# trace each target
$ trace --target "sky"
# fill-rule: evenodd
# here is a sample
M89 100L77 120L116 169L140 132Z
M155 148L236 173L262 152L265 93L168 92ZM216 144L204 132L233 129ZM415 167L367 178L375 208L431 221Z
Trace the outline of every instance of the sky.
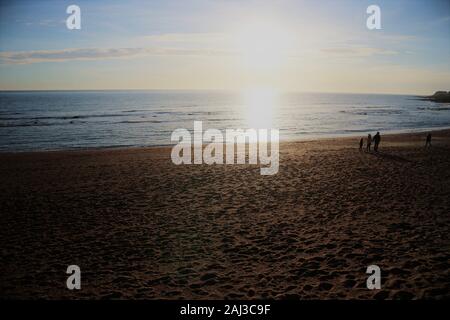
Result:
M203 0L109 1L54 0L50 1L0 1L0 90L92 90L125 89L242 90L250 88L271 88L284 91L414 94L430 94L438 90L450 90L450 0L323 0L319 1L307 0ZM66 26L66 8L73 3L81 8L81 30L69 30ZM369 30L366 25L368 5L377 4L381 10L381 30Z

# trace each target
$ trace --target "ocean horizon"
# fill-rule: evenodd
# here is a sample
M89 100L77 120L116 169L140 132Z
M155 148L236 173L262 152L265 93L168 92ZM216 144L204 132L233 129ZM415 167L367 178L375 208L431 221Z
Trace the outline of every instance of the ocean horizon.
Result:
M446 104L420 100L414 95L339 93L279 93L269 90L259 90L240 92L209 90L90 90L56 91L0 91L0 151L7 152L101 148L155 146L172 145L171 134L176 128L184 128L192 131L194 121L202 121L204 130L211 128L222 130L229 129L280 129L280 141L303 140L348 136L362 136L379 131L383 134L388 133L414 132L450 128L450 104Z

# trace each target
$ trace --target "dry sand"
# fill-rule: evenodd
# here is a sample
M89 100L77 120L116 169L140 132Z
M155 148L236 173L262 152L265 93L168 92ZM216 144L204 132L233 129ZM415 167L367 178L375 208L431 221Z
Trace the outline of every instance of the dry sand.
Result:
M358 152L358 138L285 143L281 144L279 174L261 177L258 165L172 165L169 148L156 148L0 154L0 231L1 253L0 298L59 298L208 299L226 298L251 299L261 298L342 299L450 298L450 130L433 134L433 148L424 150L424 134L384 136L379 155ZM72 264L80 265L82 273L82 290L66 290L66 267ZM382 272L382 290L366 289L366 267L372 264L380 265Z

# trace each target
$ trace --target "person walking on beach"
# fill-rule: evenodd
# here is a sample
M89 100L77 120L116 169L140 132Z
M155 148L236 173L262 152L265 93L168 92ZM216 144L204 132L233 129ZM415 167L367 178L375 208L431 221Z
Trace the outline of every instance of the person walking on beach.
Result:
M372 137L371 134L368 134L366 147L366 151L368 152L372 151L371 150Z
M378 147L381 140L381 137L379 132L378 131L374 137L374 151L377 152L378 152Z
M425 147L428 148L426 147L431 147L431 133L429 133L426 138L426 142Z
M361 151L363 147L363 142L364 142L363 138L361 138L359 144L359 150Z

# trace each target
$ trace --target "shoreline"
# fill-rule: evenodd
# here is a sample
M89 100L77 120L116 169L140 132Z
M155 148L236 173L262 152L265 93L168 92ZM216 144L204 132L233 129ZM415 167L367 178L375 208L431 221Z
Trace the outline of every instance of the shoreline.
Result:
M67 152L87 152L110 151L118 150L117 151L125 150L168 149L173 147L175 143L171 144L140 146L110 146L90 147L86 147L62 149L29 150L17 151L0 151L0 155L11 154L57 153L60 152L64 153ZM368 131L360 134L341 135L337 135L299 139L295 138L291 139L280 139L280 146L286 144L306 142L315 142L335 140L349 140L357 138L362 138L366 139ZM381 133L383 137L403 136L416 136L425 133L430 133L433 135L445 134L450 132L450 126L439 128L432 128L414 129L414 130L405 132L401 131L389 131L385 134ZM373 134L376 132L370 132Z

